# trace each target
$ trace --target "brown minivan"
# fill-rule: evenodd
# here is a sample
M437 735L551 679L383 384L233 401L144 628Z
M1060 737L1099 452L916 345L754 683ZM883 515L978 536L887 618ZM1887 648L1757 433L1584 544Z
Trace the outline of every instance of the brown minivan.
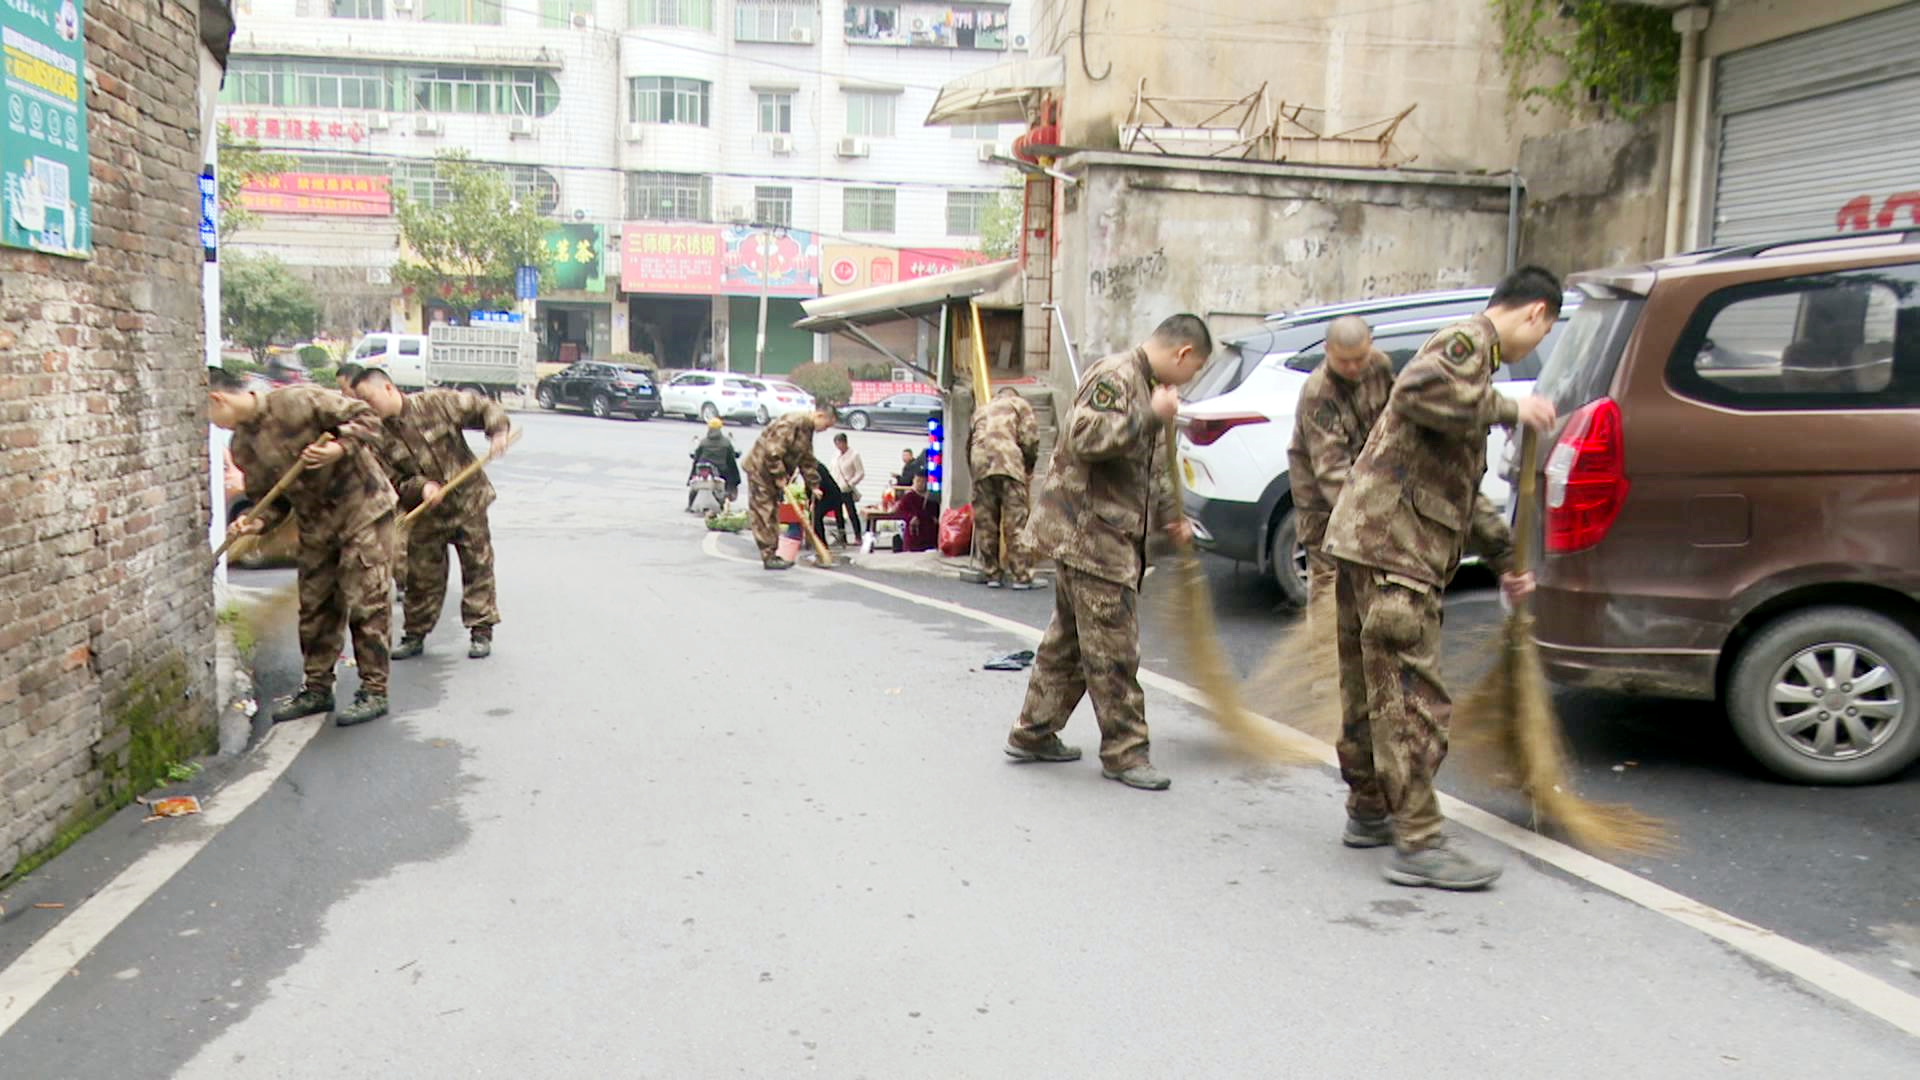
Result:
M1743 744L1771 771L1799 782L1863 783L1892 777L1920 757L1920 229L1776 243L1684 255L1638 267L1576 274L1569 283L1587 295L1536 383L1564 417L1554 437L1542 440L1542 557L1536 606L1541 654L1555 681L1630 693L1720 700Z

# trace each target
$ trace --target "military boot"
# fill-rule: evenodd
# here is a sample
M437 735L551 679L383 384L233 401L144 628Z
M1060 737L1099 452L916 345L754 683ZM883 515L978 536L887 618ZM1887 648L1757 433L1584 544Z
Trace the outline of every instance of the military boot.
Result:
M491 652L491 633L483 630L475 630L471 635L468 657L472 659L482 659L488 657Z
M765 556L763 560L763 568L772 571L788 570L793 567L794 563L778 556Z
M388 715L388 700L386 694L371 694L362 690L356 693L353 704L337 713L335 720L336 726L344 727L362 724Z
M414 658L420 656L424 650L424 636L404 635L399 644L390 651L390 660L402 660Z
M1502 873L1502 868L1478 861L1450 847L1444 837L1432 845L1414 852L1397 851L1385 869L1385 879L1396 884L1418 887L1424 886L1457 891L1468 891L1482 889L1494 882Z
M1366 819L1354 818L1349 816L1340 841L1347 847L1365 849L1385 846L1394 842L1389 818Z
M1102 774L1105 778L1117 781L1135 789L1154 791L1167 790L1170 786L1170 779L1149 764L1142 764L1122 770L1103 768Z
M1019 746L1010 741L1004 749L1007 756L1018 762L1041 762L1052 763L1071 762L1081 759L1082 751L1078 748L1065 745L1055 734L1039 747L1031 749Z
M334 708L334 698L330 692L308 688L303 689L271 714L272 722L278 723L329 712Z

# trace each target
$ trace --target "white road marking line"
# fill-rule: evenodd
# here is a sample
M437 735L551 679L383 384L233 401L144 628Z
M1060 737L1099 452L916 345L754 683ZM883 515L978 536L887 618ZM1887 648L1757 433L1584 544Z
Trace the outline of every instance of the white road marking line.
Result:
M1523 828L1473 804L1441 792L1439 799L1449 817L1507 846L1627 900L1705 934L1757 960L1793 976L1916 1037L1920 1037L1920 998L1827 954L1674 891L1564 843ZM827 578L987 625L1027 642L1038 642L1044 632L1001 616L850 575ZM1204 709L1204 695L1188 684L1142 668L1141 683ZM1338 769L1334 746L1269 718L1323 764ZM703 547L714 558L753 566L752 560L721 552L718 533L708 533Z
M174 824L189 824L192 832L164 841L147 851L0 972L0 1038L22 1018L116 928L273 786L323 725L323 716L275 725L252 756L252 769L203 800L203 814Z

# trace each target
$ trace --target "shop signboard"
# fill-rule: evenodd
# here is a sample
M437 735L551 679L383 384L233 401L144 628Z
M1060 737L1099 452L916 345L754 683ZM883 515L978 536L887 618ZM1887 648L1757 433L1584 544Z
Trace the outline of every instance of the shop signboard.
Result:
M603 258L605 245L605 227L595 224L562 224L550 227L544 238L545 247L552 260L546 276L549 291L581 291L601 294L606 288Z
M964 249L942 248L918 248L898 249L858 245L828 244L823 249L822 295L832 295L932 276L989 261L980 252Z
M0 30L5 56L6 126L0 140L0 171L4 172L4 224L0 239L6 246L25 248L65 257L84 258L91 256L91 200L86 108L84 94L84 15L80 0L8 0L0 13Z
M627 223L622 226L621 291L632 294L726 295L810 298L819 294L819 247L814 234L793 230L734 226Z
M387 176L341 175L298 172L286 172L259 176L244 186L240 194L241 205L249 211L264 214L309 214L318 215L384 217L393 214L391 178Z

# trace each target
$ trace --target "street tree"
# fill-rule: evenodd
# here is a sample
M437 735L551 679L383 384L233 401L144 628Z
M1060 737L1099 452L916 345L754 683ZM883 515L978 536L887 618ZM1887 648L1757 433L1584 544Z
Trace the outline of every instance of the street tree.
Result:
M427 299L443 300L461 314L511 303L515 295L515 273L520 266L534 266L544 275L552 263L544 239L549 226L536 205L515 198L504 172L472 163L462 151L436 157L436 184L447 192L445 200L424 201L398 191L395 200L404 251L393 273L396 281Z
M266 363L269 347L279 341L311 336L319 315L309 284L292 274L278 259L268 255L234 254L224 260L221 280L222 326L225 337L248 348L256 364Z
M262 150L257 143L236 137L224 125L218 128L218 164L217 168L218 236L223 243L230 235L257 223L259 215L243 206L241 193L248 185L294 168L296 162L291 157Z
M1023 215L1024 185L1017 182L1001 189L980 216L980 251L990 260L1002 260L1016 257L1019 252Z

